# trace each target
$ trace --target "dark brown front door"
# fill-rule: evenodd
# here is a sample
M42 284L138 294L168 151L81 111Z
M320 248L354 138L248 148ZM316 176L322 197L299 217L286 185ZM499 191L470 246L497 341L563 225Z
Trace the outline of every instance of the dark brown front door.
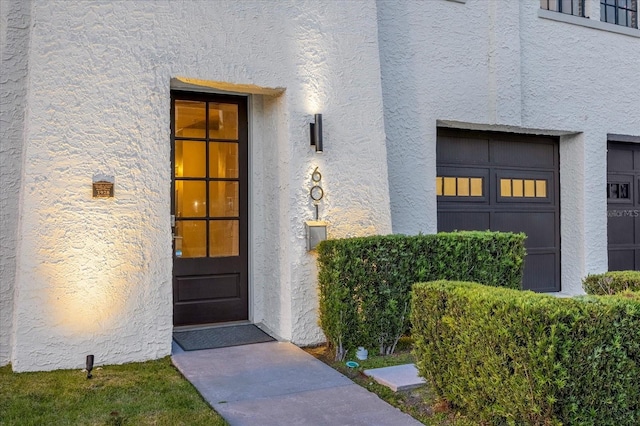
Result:
M248 319L248 147L247 102L245 97L201 94L186 92L172 92L171 100L172 128L172 213L174 242L173 247L173 274L174 326L243 320Z
M483 230L523 232L527 235L523 288L541 292L555 292L560 290L560 250L559 155L557 139L504 133L472 132L447 129L439 129L437 143L437 167L438 231L469 230Z
M634 144L616 143L610 142L608 146L607 165L608 169L607 186L607 195L608 265L609 270L640 270L640 146Z

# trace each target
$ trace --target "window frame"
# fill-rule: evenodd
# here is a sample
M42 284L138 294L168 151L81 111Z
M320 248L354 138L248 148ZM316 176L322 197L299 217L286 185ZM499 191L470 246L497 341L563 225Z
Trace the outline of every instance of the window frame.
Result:
M567 11L563 10L564 8L565 1L561 0L540 0L540 8L543 10L547 10L552 12L556 12L579 17L586 17L585 12L585 0L569 0L570 10ZM556 8L551 8L552 3L555 3ZM577 9L574 14L574 6L577 6Z
M639 28L638 19L638 0L600 0L600 21L606 23L623 27L637 29ZM608 12L609 8L613 8L615 12L613 22L608 20ZM620 11L625 11L625 15L626 23L620 23ZM624 5L620 4L624 3Z

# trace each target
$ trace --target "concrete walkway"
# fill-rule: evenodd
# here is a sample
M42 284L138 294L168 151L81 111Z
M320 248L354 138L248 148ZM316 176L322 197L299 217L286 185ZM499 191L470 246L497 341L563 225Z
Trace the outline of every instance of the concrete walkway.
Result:
M420 425L422 424L383 401L374 394L354 383L349 379L294 345L282 342L263 343L217 349L185 352L174 344L173 363L198 390L214 409L232 425L383 425L387 426Z

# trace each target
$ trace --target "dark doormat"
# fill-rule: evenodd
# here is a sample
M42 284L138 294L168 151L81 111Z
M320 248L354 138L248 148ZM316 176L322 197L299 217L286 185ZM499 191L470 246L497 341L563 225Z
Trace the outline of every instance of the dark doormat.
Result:
M220 348L272 341L276 340L252 324L239 325L211 328L199 330L181 331L173 333L173 338L183 350L188 351L207 349Z

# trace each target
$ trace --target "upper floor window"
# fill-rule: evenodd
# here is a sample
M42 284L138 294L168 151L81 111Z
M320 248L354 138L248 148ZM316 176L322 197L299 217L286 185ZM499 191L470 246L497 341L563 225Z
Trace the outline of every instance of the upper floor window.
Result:
M638 28L638 23L637 19L638 11L638 0L600 0L601 21L623 26L635 28Z
M540 0L540 6L542 9L559 12L572 15L584 17L584 0Z

